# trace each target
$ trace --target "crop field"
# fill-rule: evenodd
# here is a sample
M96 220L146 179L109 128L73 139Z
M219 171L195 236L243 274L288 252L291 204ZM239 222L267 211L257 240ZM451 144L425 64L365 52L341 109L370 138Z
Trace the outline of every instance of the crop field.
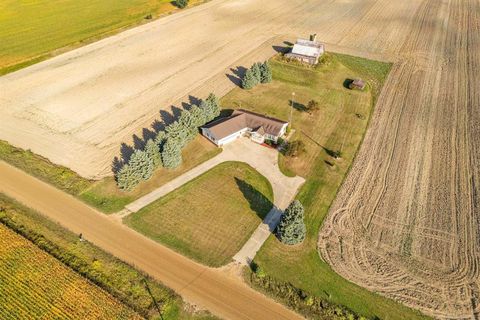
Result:
M88 0L78 1L68 0L60 2L43 0L27 1L5 0L0 3L0 75L39 61L66 50L98 39L126 27L144 22L147 15L152 15L152 18L172 12L177 8L168 0L159 0L155 1L147 0ZM191 3L199 2L198 0Z
M273 191L268 180L247 164L236 162L226 162L219 165L141 210L137 213L133 213L124 220L128 225L151 238L167 245L182 253L208 265L218 267L230 262L232 257L237 253L273 206Z
M69 319L73 318L82 319L143 319L98 287L89 282L54 258L41 250L27 240L0 224L0 319L25 319L29 318L46 319Z

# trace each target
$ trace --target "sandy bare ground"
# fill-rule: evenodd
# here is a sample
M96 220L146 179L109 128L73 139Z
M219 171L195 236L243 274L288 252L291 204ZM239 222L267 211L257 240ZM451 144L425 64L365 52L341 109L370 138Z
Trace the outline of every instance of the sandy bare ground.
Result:
M0 79L0 138L43 155L88 177L98 177L108 174L111 161L121 142L128 141L159 116L158 110L185 100L188 94L202 97L211 90L221 95L234 85L225 75L229 68L266 58L273 53L271 45L280 43L287 36L315 32L335 50L368 57L395 61L395 65L378 102L371 126L352 170L332 208L319 239L320 252L338 273L354 282L437 317L476 318L479 292L479 173L480 39L480 2L473 0L215 0L210 3L129 31L9 75Z

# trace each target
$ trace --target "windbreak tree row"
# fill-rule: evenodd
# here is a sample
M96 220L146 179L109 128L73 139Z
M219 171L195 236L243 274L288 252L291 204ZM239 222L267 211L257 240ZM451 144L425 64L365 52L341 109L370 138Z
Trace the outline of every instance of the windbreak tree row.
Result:
M152 176L154 171L161 166L168 169L173 169L179 166L182 162L182 149L198 135L198 128L211 121L220 115L220 106L218 98L212 92L207 99L201 101L200 105L193 105L189 110L183 109L178 120L168 125L165 130L157 133L156 137L148 140L143 150L135 150L127 163L117 172L115 177L119 188L125 191L131 191L143 180L147 180Z

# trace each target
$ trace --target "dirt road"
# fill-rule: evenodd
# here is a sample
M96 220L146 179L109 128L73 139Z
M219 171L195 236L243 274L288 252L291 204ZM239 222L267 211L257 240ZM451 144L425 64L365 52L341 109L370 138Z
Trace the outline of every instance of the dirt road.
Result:
M0 191L19 200L76 233L82 233L87 240L153 276L178 293L188 301L208 309L213 313L225 319L303 319L284 307L263 296L244 284L238 279L221 271L200 265L148 239L102 214L95 211L78 200L42 182L3 162L0 162L0 174L1 178Z

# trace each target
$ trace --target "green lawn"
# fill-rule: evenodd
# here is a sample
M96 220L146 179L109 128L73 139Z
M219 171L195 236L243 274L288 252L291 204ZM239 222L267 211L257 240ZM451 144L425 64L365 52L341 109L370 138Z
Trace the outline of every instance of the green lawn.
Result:
M289 120L291 92L295 92L293 119L293 127L296 131L292 139L301 139L305 145L305 152L295 159L280 157L280 163L285 173L296 173L306 178L306 182L299 191L298 199L304 204L306 212L307 238L302 245L290 247L281 244L274 236L270 237L255 258L255 262L263 268L267 274L283 281L288 282L313 294L349 308L359 314L371 317L377 316L383 319L417 319L424 318L421 314L391 300L378 295L351 283L335 273L320 257L317 248L318 232L332 202L351 164L365 133L377 97L392 65L339 54L329 54L324 65L312 69L296 64L285 63L278 57L271 60L274 79L273 83L259 86L249 91L236 88L221 100L222 106L236 108L240 107ZM344 87L344 80L359 77L369 82L366 92L352 91ZM320 102L320 109L312 114L301 110L312 98ZM341 159L335 159L328 154L339 149L342 153Z
M152 178L147 181L142 182L136 189L130 192L123 192L119 190L113 177L108 177L98 181L91 181L83 178L68 168L56 165L44 158L29 151L14 147L4 141L0 140L0 159L42 180L79 198L88 204L106 213L111 213L119 211L127 204L140 197L148 193L185 172L220 153L221 149L217 148L199 135L195 140L188 144L182 152L183 157L183 161L182 165L175 169L169 170L162 168L156 170Z
M148 21L144 18L151 13L153 18L176 11L170 0L84 0L80 1L68 0L59 1L39 0L28 1L22 0L2 0L0 4L0 75L7 73L47 58L58 53L83 44L94 41L128 27ZM203 2L203 0L190 1L191 5Z
M236 162L226 162L221 164L139 211L125 218L124 222L141 233L176 250L181 253L207 265L217 267L230 262L232 258L240 249L272 207L273 197L272 188L268 180L247 164Z
M42 215L31 209L0 193L0 230L5 225L24 236L49 254L62 262L57 264L63 267L67 266L77 272L77 279L80 275L101 287L120 301L143 316L153 320L193 319L202 320L217 319L206 312L193 313L187 310L180 297L170 289L153 279L88 242L78 242L78 235L63 228L58 224L47 219ZM85 300L83 296L90 295L92 290L81 286L79 282L70 289L57 273L53 280L44 278L45 283L51 282L48 287L49 297L54 296L62 287L65 291L58 297L64 299L74 299L72 293L79 288L85 291L83 295L77 292L76 298L80 299L76 305L80 307ZM42 260L33 273L29 269L29 286L32 293L36 283L34 278L45 276L44 272L56 273L56 269L47 270L44 266L47 255L42 255L45 259L36 260L37 264ZM30 243L9 251L12 256L18 255L31 246ZM8 300L0 299L0 315L3 308L14 307L8 304ZM161 318L154 303L153 298L162 310ZM19 290L26 287L10 286L7 290ZM93 319L100 309L88 312ZM101 318L118 318L112 315L97 315ZM32 304L39 303L38 295L33 298ZM122 309L118 305L113 309L118 312ZM9 257L7 261L10 265L14 260ZM80 312L81 310L67 310L67 312ZM97 294L96 298L102 300L102 295ZM6 245L7 249L13 242L9 241ZM22 292L18 292L17 296L22 298ZM104 303L103 308L107 310L108 305ZM26 268L25 263L26 259L22 264L22 268ZM150 290L148 293L145 283L147 283ZM5 258L0 255L0 262ZM35 307L36 312L42 309ZM22 271L18 269L8 271ZM1 249L0 254L4 254Z

